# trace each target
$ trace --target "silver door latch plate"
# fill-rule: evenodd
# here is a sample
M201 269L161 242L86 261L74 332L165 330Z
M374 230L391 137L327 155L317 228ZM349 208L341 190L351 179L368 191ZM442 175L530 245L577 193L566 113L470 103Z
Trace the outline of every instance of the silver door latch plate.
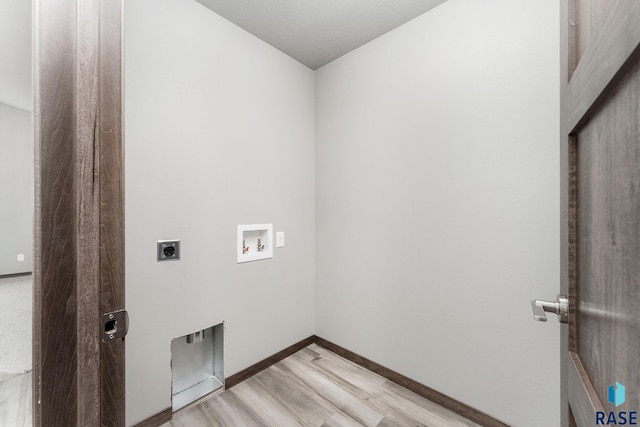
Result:
M125 336L128 331L128 324L129 322L127 310L119 310L112 312L103 314L102 319L103 334L102 335L102 341L106 343L114 341Z

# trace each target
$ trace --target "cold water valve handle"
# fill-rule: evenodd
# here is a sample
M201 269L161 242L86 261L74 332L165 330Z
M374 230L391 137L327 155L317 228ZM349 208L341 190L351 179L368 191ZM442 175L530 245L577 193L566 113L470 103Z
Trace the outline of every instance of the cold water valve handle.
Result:
M558 317L559 323L567 323L568 319L568 300L565 295L558 295L556 301L552 302L539 300L531 300L531 304L534 316L534 320L545 322L547 321L546 313L544 312L555 313Z

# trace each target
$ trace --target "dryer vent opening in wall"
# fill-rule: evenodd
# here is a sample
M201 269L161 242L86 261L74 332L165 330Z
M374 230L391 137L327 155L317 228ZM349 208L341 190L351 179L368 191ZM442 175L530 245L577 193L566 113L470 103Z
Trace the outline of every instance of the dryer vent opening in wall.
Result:
M171 340L172 398L172 408L174 412L210 393L222 390L224 386L223 359L223 324L219 324L206 329L198 331Z

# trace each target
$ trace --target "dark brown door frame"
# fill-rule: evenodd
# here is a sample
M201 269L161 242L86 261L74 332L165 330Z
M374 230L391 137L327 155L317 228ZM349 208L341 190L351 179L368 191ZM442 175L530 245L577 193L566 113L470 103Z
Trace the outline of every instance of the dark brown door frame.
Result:
M122 0L36 0L34 11L34 113L35 169L33 392L34 426L115 426L124 425L124 339L102 343L101 314L124 308L124 244L122 102Z

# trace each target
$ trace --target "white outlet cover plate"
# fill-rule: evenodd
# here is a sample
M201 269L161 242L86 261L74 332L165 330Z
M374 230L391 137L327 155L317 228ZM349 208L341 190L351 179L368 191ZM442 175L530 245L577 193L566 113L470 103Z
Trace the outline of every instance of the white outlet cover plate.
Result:
M280 248L285 246L285 239L284 232L277 232L276 235L276 247Z

